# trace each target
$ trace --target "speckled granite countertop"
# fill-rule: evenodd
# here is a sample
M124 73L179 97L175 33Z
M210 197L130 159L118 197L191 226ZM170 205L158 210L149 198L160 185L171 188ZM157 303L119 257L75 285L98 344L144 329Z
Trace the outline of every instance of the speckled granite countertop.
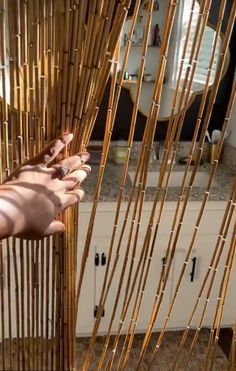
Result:
M231 191L235 170L222 164L219 164L214 178L214 182L210 192L209 200L219 201L222 200L228 200ZM117 200L118 193L119 191L120 179L123 166L110 162L108 162L106 167L99 200L103 202L112 202ZM98 173L99 165L92 165L92 171L85 183L84 186L86 193L84 201L90 202L93 201ZM190 200L194 201L198 201L203 199L205 187L193 187L191 193ZM167 195L167 201L177 201L180 190L180 187L169 187ZM155 195L155 187L146 187L145 201L152 201ZM127 200L132 188L132 181L128 175L125 187L124 200ZM199 171L208 173L209 175L211 169L211 165L207 163L199 167ZM159 166L157 160L150 167L150 171L158 172ZM179 165L175 164L174 171L184 171L186 165ZM133 163L128 170L135 171L135 166ZM192 167L190 169L191 172Z

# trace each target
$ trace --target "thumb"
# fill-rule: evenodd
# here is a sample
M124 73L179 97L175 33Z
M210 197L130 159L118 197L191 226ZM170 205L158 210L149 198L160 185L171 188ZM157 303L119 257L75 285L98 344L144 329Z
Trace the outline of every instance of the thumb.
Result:
M55 220L49 225L50 226L46 229L45 233L45 236L51 235L57 233L61 232L60 233L65 231L65 226L62 222Z

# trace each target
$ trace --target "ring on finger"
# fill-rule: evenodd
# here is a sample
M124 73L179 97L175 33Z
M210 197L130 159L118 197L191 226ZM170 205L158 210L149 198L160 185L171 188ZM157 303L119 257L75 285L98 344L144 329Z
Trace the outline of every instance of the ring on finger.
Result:
M71 169L67 167L63 166L56 166L56 168L58 172L58 177L59 179L63 179L67 174L71 172Z

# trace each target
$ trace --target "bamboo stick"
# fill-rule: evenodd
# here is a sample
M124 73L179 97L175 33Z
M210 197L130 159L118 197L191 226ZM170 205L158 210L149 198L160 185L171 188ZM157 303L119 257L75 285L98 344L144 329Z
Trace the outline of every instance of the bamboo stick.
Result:
M144 72L145 60L147 52L148 37L150 30L152 16L153 6L153 1L150 1L149 4L148 13L144 35L144 41L141 60L140 70L137 89L135 103L132 115L131 124L132 129L130 132L128 144L128 152L126 158L126 162L124 168L126 172L124 176L126 177L127 171L127 166L129 159L131 148L130 144L132 143L134 132L134 124L132 125L136 121L138 109L138 105L140 97L142 81ZM103 353L100 359L98 368L101 369L103 364L104 359L108 345L113 321L115 314L116 309L119 298L119 294L122 285L122 281L119 282L120 288L118 291L114 305L110 324L109 325L109 329L103 350ZM134 208L132 220L131 227L128 239L126 252L124 260L127 262L129 254L129 249L131 246L131 242L134 225L138 204L136 204ZM137 223L137 229L135 237L137 241L138 232L141 218L142 205L144 198L144 192L142 192L142 200L139 206L139 215ZM124 277L126 267L125 263L120 277ZM110 365L111 367L115 355L115 351L112 352L113 356L111 360ZM129 285L129 280L128 280L126 290L127 293ZM133 249L133 254L135 253L135 249ZM124 178L123 180L123 186L124 184ZM116 349L116 346L113 348Z
M45 274L45 270L44 266L45 262L45 245L44 240L41 241L40 262L41 266L40 273L40 349L39 356L38 356L40 360L39 363L39 367L42 371L44 368L44 295L45 287L44 289L45 283L45 279L44 281ZM46 304L47 306L47 302L46 300Z
M233 333L231 345L229 359L229 364L228 371L233 370L235 367L235 354L236 356L235 348L235 344L236 340L235 333L236 326L234 323L233 332Z
M180 80L181 72L182 72L180 67L180 69L178 79L177 85L178 87L178 83ZM185 42L185 46L187 44L188 38L188 31L187 34ZM188 29L189 31L191 24L191 17L189 21ZM184 52L182 57L182 61L184 60L185 52L186 47L185 49L184 47ZM160 222L160 216L159 216L157 224L157 228L158 226ZM175 93L174 102L173 104L175 107L176 95ZM155 239L156 237L157 229L155 231ZM173 106L172 113L173 114L174 112L174 108ZM163 208L163 204L162 202L161 211ZM168 175L167 182L168 183L169 176ZM160 288L159 287L157 291L159 292ZM135 322L136 324L137 317L136 315L136 319ZM194 1L192 7L192 9L194 5ZM168 139L168 135L167 133L167 137ZM171 117L170 122L172 119ZM181 109L181 108L182 107L178 108ZM166 193L166 188L165 191ZM150 257L152 254L151 252L151 254ZM171 170L171 167L170 168Z
M24 270L25 272L24 265L24 251L23 240L20 240L20 284L21 290L20 288L21 294L20 301L20 305L21 321L20 319L21 325L21 340L22 348L21 346L22 360L22 369L25 370L25 365L26 367L25 360L25 355L26 353L25 348L26 350L25 343L25 302L25 284L24 286L25 275Z
M6 354L5 335L5 328L4 301L4 288L3 279L4 273L3 254L3 248L2 241L0 241L0 280L1 300L1 343L2 363L2 367L4 371L6 368Z
M37 0L34 8L31 1L23 2L9 2L14 21L9 28L16 37L10 44L10 54L12 59L10 65L11 101L9 109L4 98L2 107L3 119L3 147L4 153L2 167L8 175L10 171L9 154L12 150L13 168L17 163L16 140L18 136L19 152L19 162L29 158L40 150L45 140L56 135L57 131L72 130L75 135L75 142L64 154L74 153L78 148L86 148L91 134L109 73L121 27L126 17L129 1L122 1L118 6L113 2L99 0L88 5L83 2L67 1L66 6L58 1L41 2ZM75 365L75 311L79 298L79 293L75 301L76 243L77 211L71 210L63 217L67 228L66 235L54 240L57 244L52 248L49 240L46 245L48 250L44 258L44 244L40 241L37 245L20 242L20 254L18 263L18 251L14 239L12 249L13 255L17 310L17 365L23 369L31 365L26 365L24 357L24 349L30 353L32 348L33 368L43 367L42 352L45 320L45 333L48 348L46 366L69 369ZM132 317L133 324L127 347L120 360L120 364L123 368L128 360L127 353L131 348L154 247L161 219L185 114L200 42L196 40L192 53L192 70L188 69L180 101L177 106L177 92L172 107L173 118L169 122L165 148L165 154L156 194L160 194L169 157L171 164L164 186L164 192L155 229L153 229L155 213L159 195L155 199L137 270L133 272L134 260L131 261L125 292L127 297L123 302L121 318L125 318L135 287L134 277L139 278L138 287ZM126 254L115 301L118 305L132 241L134 235L132 259L135 258L143 205L145 198L145 187L148 169L148 162L157 122L171 29L176 7L175 1L170 1L165 33L163 39L161 60L150 112L148 118L135 178L135 183L130 196L116 251L115 265L107 270L102 291L98 314L90 344L94 344L100 320L100 313L106 301L120 255L121 242L128 227L132 201L136 200L132 213ZM168 245L168 256L165 273L157 291L164 289L167 280L180 230L178 222L182 221L198 166L194 169L188 188L186 201L183 205L179 221L178 216L185 186L186 178L200 127L206 96L208 80L203 95L201 110L195 129L192 146L185 172ZM116 88L114 78L111 92L112 100L109 106L113 110L108 112L102 159L97 185L94 206L98 200L122 83L121 77ZM122 175L120 190L109 252L111 258L118 223L132 144L141 86L141 77L138 84L136 103L133 113L126 160ZM201 158L205 134L218 86L212 94L206 118L203 123L197 158ZM118 344L122 327L122 322L118 329L106 370L111 369ZM52 295L52 327L50 332L48 325L49 309L43 314L43 302ZM95 206L91 216L87 242L84 257L88 253L96 212ZM231 15L221 58L223 63L233 22ZM28 346L24 346L25 309L27 318L27 338L33 337ZM11 120L12 128L11 136L12 147L9 146L8 116ZM215 161L207 189L208 192L217 167ZM200 223L208 197L207 193L197 222ZM116 308L114 308L107 336L107 346ZM53 268L46 276L47 282L44 281L44 265ZM41 262L40 281L33 273ZM162 300L161 296L152 316L152 323ZM107 349L105 347L99 364L101 370ZM3 40L3 50L0 54L6 59L4 55L6 47ZM222 304L220 310L216 310L220 319L223 308ZM82 263L82 272L86 266L86 258ZM199 30L200 35L207 17L205 16L203 24ZM175 106L180 113L174 118ZM52 334L52 347L50 352L50 334ZM9 272L10 258L6 258ZM229 270L224 279L229 281ZM222 294L222 303L226 292L225 288ZM27 294L27 303L25 308L24 299ZM194 232L192 242L197 237ZM82 285L82 277L77 288ZM8 319L10 332L10 312ZM3 68L3 81L6 76ZM219 17L218 26L223 19ZM131 43L129 38L127 52ZM145 64L142 60L141 71ZM49 280L53 288L49 289ZM23 343L23 352L19 351ZM8 305L10 310L10 302L8 296Z
M51 264L50 255L50 251L51 247L50 244L50 240L48 237L45 242L46 242L46 253L45 266L46 272L45 279L46 277L45 286L45 302L46 300L45 307L45 337L46 345L45 350L46 348L46 354L45 361L46 367L49 367L50 344L49 341L49 287L50 267L50 262Z
M56 239L52 238L52 246L53 244L52 253L52 285L51 296L52 300L51 315L51 340L52 344L51 349L51 361L50 366L53 371L54 369L54 358L55 352L54 354L55 348L54 344L55 328L55 299L56 283L57 265L57 258L56 251L55 240Z
M10 254L11 248L9 239L8 238L6 243L7 255L7 280L8 300L8 319L9 339L9 356L10 354L9 361L9 366L11 370L13 368L12 363L12 318L12 314L11 291L11 258Z
M35 262L35 252L36 254L35 247L35 242L31 241L31 289L31 316L32 320L31 325L31 338L32 348L31 346L32 352L32 365L33 369L36 369L35 360L35 352L36 354L35 345L35 290L36 274L36 270L37 268Z
M176 367L179 353L186 339L190 326L192 320L197 307L200 300L207 281L210 274L212 271L212 278L209 284L209 286L205 301L205 305L202 314L198 328L193 341L191 345L191 351L195 343L198 335L200 331L201 325L203 321L205 312L208 304L209 298L213 284L216 272L217 267L222 253L225 241L228 231L232 216L234 211L233 200L235 197L235 183L234 183L230 197L226 207L224 216L218 236L217 242L209 265L209 268L205 276L199 292L197 296L197 300L195 304L189 320L187 324L178 349L174 363L173 368L174 370ZM190 355L191 352L189 352L189 357Z
M30 371L31 367L31 356L30 358L31 352L31 322L30 299L31 297L30 288L31 287L30 282L31 272L30 267L32 270L32 266L30 263L31 259L30 252L30 244L28 240L26 243L26 296L27 300L26 305L26 309L27 329L27 346L28 360L28 364L27 366Z
M229 285L230 280L232 271L232 267L234 263L235 254L236 240L236 227L234 224L233 236L232 234L231 242L227 257L225 264L224 271L219 292L219 296L220 300L217 301L217 306L216 306L214 319L218 316L216 331L213 344L209 341L209 350L211 350L210 366L210 370L212 370L214 366L214 363L216 355L216 348L219 340L220 332L220 328L223 315L225 300L226 300L226 296ZM215 323L213 323L213 326L215 327Z
M114 99L114 107L112 108L110 103L108 112L110 113L112 109L113 114L111 120L112 120L110 126L107 126L107 130L105 132L109 129L109 138L111 137L112 129L114 125L115 116L116 112L121 89L122 80L125 68L125 66L128 56L131 44L131 39L134 29L135 22L137 18L138 12L140 6L140 2L137 2L135 7L133 20L129 34L129 37L124 57L125 63L123 61L123 64L119 78L116 91L116 95ZM83 259L87 258L88 254L88 247L90 243L92 234L92 230L96 211L96 205L98 201L101 187L101 183L105 166L107 155L107 150L105 155L103 149L102 156L101 165L99 171L99 175L94 201L93 211L92 211L87 234L89 239L85 244L86 251L86 255ZM110 250L108 258L107 267L105 275L107 275L110 263L112 246ZM114 227L115 230L118 222L119 208L116 212ZM123 184L121 184L120 189L123 195L123 193L125 180L125 176L126 175L122 176L123 180ZM79 299L80 285L79 287L78 285L77 302ZM104 142L104 148L107 148L107 141ZM123 198L120 194L119 199ZM119 200L117 204L120 204ZM114 238L112 235L112 240ZM127 164L126 169L127 171ZM114 236L114 229L113 234Z
M141 184L141 183L140 182L140 184ZM142 191L143 191L143 190L142 189Z
M220 140L219 147L218 157L219 159L220 152L222 148L224 137L226 130L229 119L229 115L230 116L232 112L232 108L235 100L236 93L236 89L235 82L234 84L231 95L227 111L224 123L222 132L222 136ZM216 166L217 166L218 160L215 161L215 165L213 168L212 173L214 173ZM201 295L200 293L199 295Z
M19 289L19 280L18 276L17 257L16 244L16 240L14 237L12 243L13 254L14 274L15 286L15 290L16 310L16 331L17 339L16 356L17 360L16 365L17 363L17 367L19 370L21 366L20 363L20 308Z

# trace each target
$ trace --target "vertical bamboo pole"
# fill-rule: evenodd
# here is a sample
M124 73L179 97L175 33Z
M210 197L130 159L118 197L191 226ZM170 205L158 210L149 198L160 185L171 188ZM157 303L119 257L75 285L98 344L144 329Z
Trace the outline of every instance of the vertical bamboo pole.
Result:
M217 302L217 306L216 306L214 319L218 316L217 322L216 329L214 337L214 343L212 340L212 344L209 340L209 347L208 345L209 354L211 350L210 365L210 370L212 370L214 366L214 362L215 360L217 347L220 335L221 322L223 317L224 306L229 285L232 272L232 268L234 264L235 253L236 247L236 223L234 227L229 250L228 251L226 262L225 261L224 271L219 292L219 296ZM213 326L215 327L215 323L213 323Z
M19 289L19 281L18 274L17 257L16 244L16 240L14 237L12 242L13 248L13 259L14 269L15 289L16 311L16 333L17 337L16 354L17 361L16 362L17 368L19 369L21 368L20 361L20 308Z
M4 273L3 254L3 245L1 240L0 243L0 281L1 301L1 334L0 332L1 338L1 343L2 363L2 367L4 371L6 368L6 354L5 335L5 328L4 301L4 286L3 281Z
M128 150L125 163L124 168L127 172L127 166L129 159L131 148L131 144L133 140L134 130L134 126L132 123L136 122L137 115L140 96L143 77L148 44L148 40L151 24L153 8L153 1L149 1L148 6L148 14L145 27L143 47L142 48L142 53L140 69L137 88L135 103L132 115L131 124L131 128L129 136L128 145ZM99 369L102 367L106 352L110 337L113 322L119 298L119 294L122 284L122 280L119 283L120 288L118 291L114 305L113 311L105 344L102 355L99 362ZM129 252L131 245L132 234L134 226L136 211L137 213L138 204L136 203L133 213L131 228L128 239L127 247L124 262L127 262L128 258ZM137 238L141 217L141 213L144 196L144 192L142 192L142 199L139 205L139 215L137 223L136 238ZM119 337L119 333L114 342L112 356L109 361L109 366L111 369ZM124 277L126 267L125 263L120 277ZM128 281L127 285L126 292L128 291L129 283ZM133 248L133 255L135 251ZM130 261L133 262L133 259ZM125 175L126 178L126 172Z
M8 349L9 355L9 368L11 369L13 368L12 361L13 356L12 355L12 319L13 321L12 312L11 292L11 258L10 254L11 250L11 247L9 239L7 239L6 247L7 251L7 280L8 300L8 319L9 339L9 351Z
M23 240L20 240L20 284L21 288L20 290L21 294L20 303L21 325L21 343L22 363L22 369L25 370L26 368L26 364L25 357L26 353L25 340L25 284L24 286L25 278L25 270L24 265L25 267L24 260L24 245Z

